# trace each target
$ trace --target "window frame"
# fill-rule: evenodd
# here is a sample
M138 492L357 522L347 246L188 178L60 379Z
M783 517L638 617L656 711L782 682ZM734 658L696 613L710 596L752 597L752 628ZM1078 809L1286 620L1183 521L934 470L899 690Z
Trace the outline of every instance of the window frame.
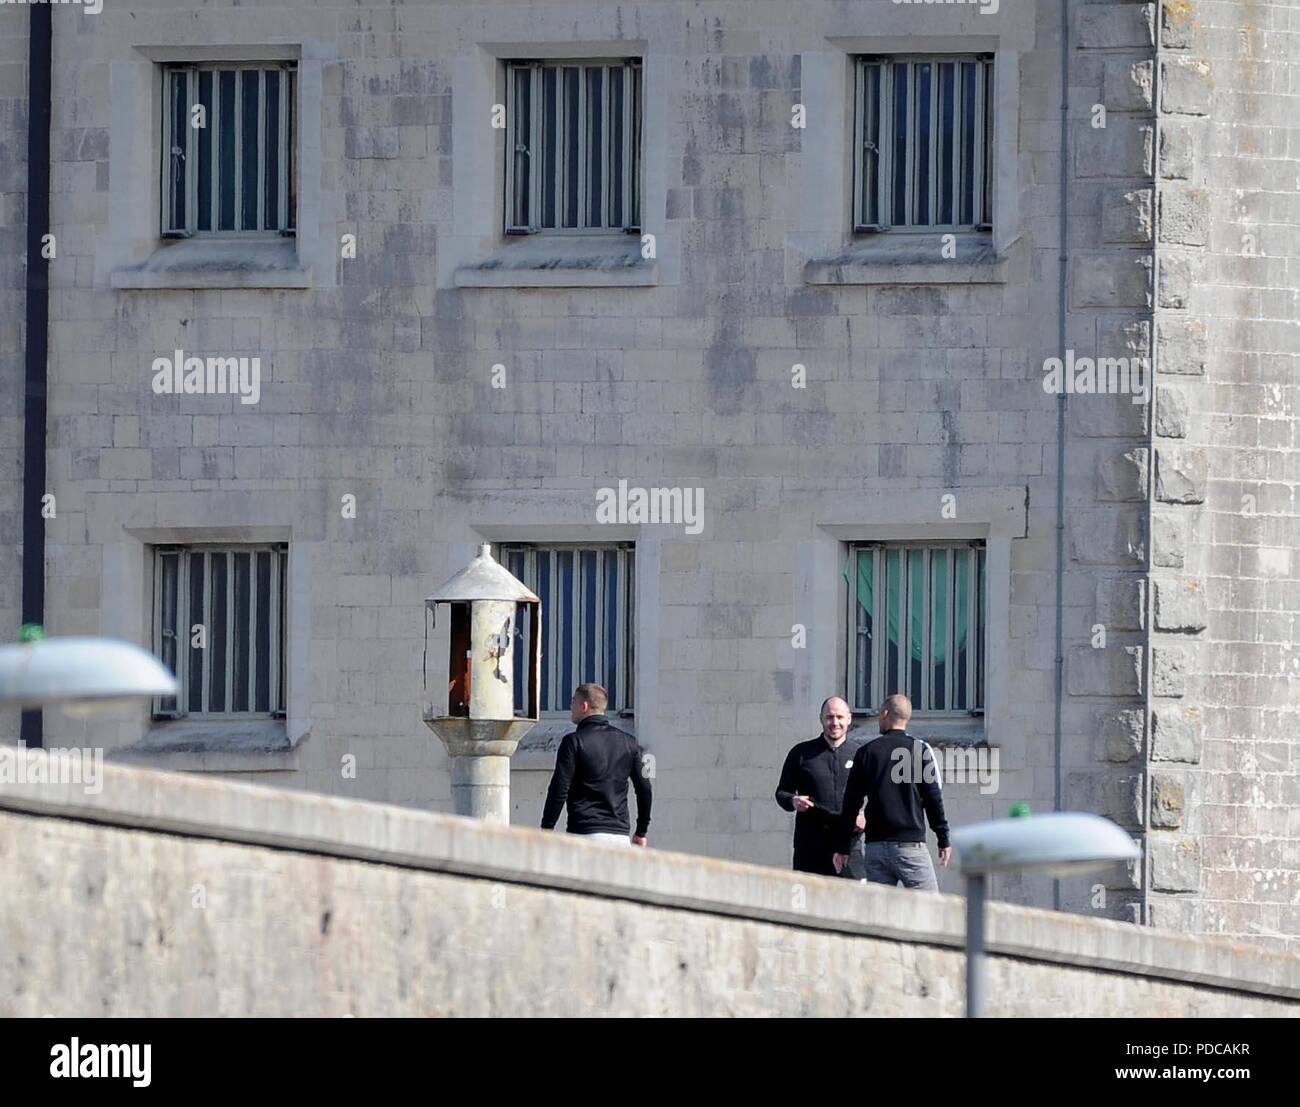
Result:
M512 555L523 553L527 566L523 575L514 574L540 597L544 639L541 648L541 685L539 689L537 717L541 721L568 718L568 707L541 708L544 702L567 704L574 687L561 687L558 666L552 668L549 683L547 679L547 658L559 656L560 622L552 616L556 608L551 599L559 593L559 573L551 574L550 596L538 592L536 560L539 552L554 553L617 552L619 564L614 663L618 672L617 699L608 706L608 714L626 718L635 717L636 687L636 606L637 568L636 543L623 541L591 542L510 542L499 543L494 556L510 572ZM608 668L604 634L598 634L595 651L597 674L603 674ZM578 591L577 631L573 640L573 653L580 653L579 636L582 630L584 592ZM516 657L520 654L519 643L522 637L525 644L523 655L528 656L526 636L516 623ZM604 596L603 572L597 575L597 605L598 611ZM606 685L602 675L596 682Z
M155 722L181 720L238 722L263 719L286 720L288 707L289 603L288 591L289 549L287 542L238 543L217 542L188 544L160 543L151 546L152 577L151 642L153 655L163 661L163 617L164 557L180 555L177 567L176 656L175 675L179 686L175 696L154 698L151 702L151 717ZM195 554L246 554L271 553L270 604L271 624L267 635L274 653L268 668L268 711L189 711L190 697L190 628L195 624L190 608L190 555ZM256 589L250 589L248 674L251 683L256 681ZM234 635L227 635L227 656L225 662L225 689L233 689ZM205 616L200 622L211 635L210 582L204 581ZM234 619L234 588L227 586L227 619ZM205 705L211 683L205 681L203 696ZM175 700L174 709L163 706L167 700ZM255 703L255 691L249 700Z
M929 53L866 53L853 56L853 95L851 225L853 234L991 232L993 226L996 138L993 104L996 68L993 52L937 52ZM883 133L886 119L893 123L894 65L907 64L913 73L908 81L907 136L909 163L906 169L906 209L910 216L916 204L912 152L916 103L915 64L976 63L973 152L981 159L972 178L972 214L978 218L972 223L895 223L884 217L895 208L893 160L895 142L875 147L875 173L867 174L868 83L865 75L870 66L880 66L880 105L875 105L877 138ZM931 107L929 155L931 190L929 207L937 220L941 177L937 174L939 96L936 88ZM959 214L959 187L963 130L954 128L953 175L953 215ZM867 206L873 200L876 222L867 222ZM874 195L868 191L868 176L874 177ZM954 106L954 118L961 117L961 102ZM960 80L954 80L954 93L960 96ZM930 78L937 85L937 73Z
M980 539L929 540L859 541L848 543L846 647L845 684L851 712L856 715L877 715L885 696L900 690L914 701L914 717L930 719L960 719L984 716L988 692L986 673L989 593L987 541ZM929 708L933 663L930 642L934 621L930 595L932 577L930 556L933 551L972 552L973 570L968 607L969 646L973 659L966 674L966 708ZM907 677L900 674L901 688L890 691L885 689L887 631L875 634L866 692L876 702L864 702L859 674L864 633L858 619L858 557L867 552L873 553L873 627L887 627L888 594L885 557L890 551L900 551L902 571L900 635L899 644L900 667L906 668L911 646L909 607L908 553L915 550L923 553L922 605L924 612L921 696L912 696ZM956 587L949 587L945 616L949 644L955 639ZM951 649L945 672L945 704L952 705L956 688L956 668ZM955 581L955 563L949 571Z
M505 169L502 226L506 237L543 235L601 237L642 233L642 220L644 156L643 145L645 103L643 62L641 57L575 57L503 59L506 116L504 160ZM608 119L609 87L608 71L621 67L625 74L623 104L623 180L622 203L625 218L621 226L540 226L541 189L537 185L535 166L530 160L529 224L517 223L513 218L516 202L516 162L520 144L517 138L516 73L530 69L529 112L529 134L535 138L541 134L543 98L540 93L544 70L579 69L578 89L579 189L577 208L580 225L587 217L585 144L590 121L585 69L596 65L607 71L602 81L603 118ZM609 210L609 159L605 158L602 173L602 195L605 212ZM556 114L563 115L565 96L562 77L556 77ZM557 143L556 162L562 166L566 163L564 134ZM567 201L567 195L558 187L556 205L557 214Z
M299 192L298 185L299 160L296 149L300 127L299 117L301 96L298 61L291 59L276 60L168 62L161 64L161 128L159 146L159 235L164 239L267 239L292 238L297 236ZM258 73L258 147L265 150L266 106L266 72L280 72L278 111L280 136L276 151L281 173L277 193L278 224L277 228L219 229L220 190L213 187L214 227L204 230L197 228L199 184L197 128L185 126L186 143L184 152L186 217L184 227L176 221L170 184L174 155L172 145L175 119L171 82L173 74L186 74L186 114L199 102L199 74L250 70ZM235 81L236 128L233 208L236 222L242 221L243 157L243 79ZM213 79L212 114L204 127L219 137L220 101L215 75ZM265 203L265 164L258 164L258 222L263 222Z

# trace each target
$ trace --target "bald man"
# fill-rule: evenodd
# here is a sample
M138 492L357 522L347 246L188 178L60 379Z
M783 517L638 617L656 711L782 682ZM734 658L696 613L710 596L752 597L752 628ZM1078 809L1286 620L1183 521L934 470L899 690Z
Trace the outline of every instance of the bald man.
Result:
M793 870L824 875L863 878L861 831L865 824L859 808L857 814L857 831L851 837L849 855L841 873L834 864L843 798L856 753L862 744L861 739L848 740L847 734L852 718L848 704L841 697L829 697L821 707L822 734L792 747L785 761L774 798L782 808L796 813L794 836Z
M896 694L885 698L879 721L880 737L864 745L855 761L844 795L845 810L866 801L865 866L868 881L937 892L937 879L926 840L926 819L937 838L940 864L947 868L951 854L948 825L943 806L941 773L930 745L908 734L907 727L912 715L912 704L906 696ZM834 863L837 869L847 865L855 832L853 821L842 813Z

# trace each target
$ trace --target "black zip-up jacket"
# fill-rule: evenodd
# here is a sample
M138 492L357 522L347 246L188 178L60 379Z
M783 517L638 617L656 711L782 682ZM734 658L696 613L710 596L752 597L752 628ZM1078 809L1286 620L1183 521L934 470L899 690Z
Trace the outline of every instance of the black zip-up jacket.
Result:
M786 758L775 794L776 802L787 811L794 810L793 798L795 794L807 796L815 805L811 810L796 813L793 847L796 857L828 857L836 851L837 835L845 791L857 753L863 743L859 738L847 738L834 750L821 735L792 747ZM851 822L855 819L861 803L860 798L852 813Z
M635 738L610 724L605 714L587 716L561 742L547 796L541 824L543 829L553 829L566 803L568 808L567 832L580 834L629 832L628 785L630 779L636 795L637 813L636 837L645 837L650 821L652 790L645 769L643 752Z
M928 744L902 730L891 730L864 744L851 769L844 797L844 809L839 822L836 852L848 854L854 819L848 815L867 799L865 841L924 842L926 837L926 817L937 837L940 850L949 846L949 828L944 811L940 769Z

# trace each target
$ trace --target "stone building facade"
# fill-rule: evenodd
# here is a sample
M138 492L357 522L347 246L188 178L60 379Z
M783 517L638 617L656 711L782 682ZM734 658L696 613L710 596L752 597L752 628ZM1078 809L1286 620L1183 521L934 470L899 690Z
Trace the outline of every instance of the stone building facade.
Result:
M284 659L261 717L84 720L48 711L45 743L105 745L115 757L446 811L451 798L444 752L422 724L425 596L477 547L626 549L636 560L611 658L636 693L623 722L655 756L654 846L787 865L791 819L771 798L785 750L817 732L817 705L856 682L855 551L932 543L981 551L981 713L932 712L914 727L942 749L997 751L997 788L950 780L946 797L954 823L1003 815L1013 802L1105 813L1144 841L1143 863L1106 882L998 879L996 897L1300 947L1300 651L1300 443L1297 368L1296 29L1285 3L1077 3L1022 0L943 5L726 0L215 4L122 2L54 8L46 624L52 634L103 633L154 643L166 550L259 546L278 604ZM856 233L863 64L943 55L984 59L988 215L952 233ZM640 216L624 235L507 234L507 190L518 190L520 137L497 109L520 104L512 63L585 59L613 104L615 81L641 82L633 123ZM261 64L262 128L291 71L290 181L265 210L293 208L295 234L165 237L177 114L169 72ZM21 616L28 11L0 6L0 289L1 609L12 627ZM259 397L156 392L157 358L259 358ZM1049 394L1047 366L1087 358L1155 367L1149 394ZM601 519L597 493L620 485L701 496L700 526ZM546 719L514 763L514 820L535 823L562 719Z

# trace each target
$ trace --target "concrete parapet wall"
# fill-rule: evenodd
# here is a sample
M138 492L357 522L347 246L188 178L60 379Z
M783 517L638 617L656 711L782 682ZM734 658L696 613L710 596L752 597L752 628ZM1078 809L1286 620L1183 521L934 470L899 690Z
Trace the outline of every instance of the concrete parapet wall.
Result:
M110 765L97 795L76 784L0 783L0 933L0 1016L391 1015L960 1015L963 1003L963 903L959 897L904 892L659 851L619 851L553 834L350 800ZM1227 942L995 903L990 908L989 1013L1036 1016L1285 1016L1300 1012L1300 960ZM46 755L25 752L29 766Z

